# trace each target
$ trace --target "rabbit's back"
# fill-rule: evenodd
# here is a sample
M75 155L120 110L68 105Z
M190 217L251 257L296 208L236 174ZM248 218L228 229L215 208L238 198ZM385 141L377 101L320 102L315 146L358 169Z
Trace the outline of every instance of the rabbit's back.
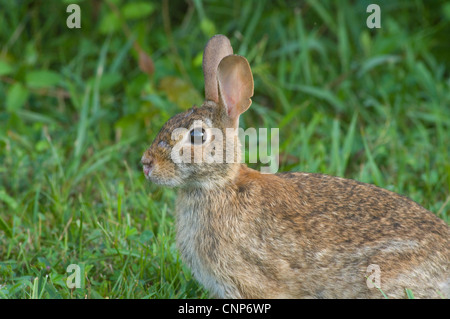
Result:
M337 290L337 298L344 291L352 291L350 285L362 289L352 297L379 297L380 291L367 289L366 277L369 265L380 267L381 287L389 297L405 297L405 288L411 289L417 297L439 297L437 290L448 296L448 269L450 256L449 243L450 232L446 223L415 202L408 198L375 186L351 180L321 174L303 173L285 173L278 176L295 184L298 190L297 194L305 204L302 216L305 222L305 236L310 247L314 247L311 253L310 263L323 266L319 268L327 284L341 281L344 289Z
M180 190L177 207L178 245L184 260L189 264L198 280L217 296L254 298L267 297L356 298L380 297L381 293L375 288L370 290L367 285L368 266L374 265L380 269L381 289L390 297L405 297L405 288L410 288L417 297L439 297L436 290L446 294L444 285L448 276L449 251L448 246L449 231L447 225L431 213L410 199L371 185L326 175L305 173L289 173L273 175L261 174L242 165L235 182L212 190L198 189Z

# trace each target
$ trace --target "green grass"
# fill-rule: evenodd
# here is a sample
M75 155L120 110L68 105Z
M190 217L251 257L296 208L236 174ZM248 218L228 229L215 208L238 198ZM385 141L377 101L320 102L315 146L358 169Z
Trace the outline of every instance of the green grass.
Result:
M450 5L444 1L378 1L382 11L382 29L370 30L365 26L369 1L296 1L246 2L199 1L170 3L155 1L142 6L133 1L100 1L97 8L89 1L78 1L82 11L82 29L69 29L65 26L67 5L73 1L47 1L1 1L0 12L9 12L0 19L0 220L0 298L204 298L208 295L193 279L176 250L173 212L175 191L146 183L139 164L141 156L163 124L170 116L202 102L203 88L201 65L202 51L209 37L216 33L226 34L231 40L235 52L247 56L254 74L255 92L252 107L241 118L241 127L280 127L281 171L298 170L342 176L374 184L408 196L430 210L449 223L450 199L450 62L448 36L450 29ZM81 289L69 289L66 284L69 264L80 265L83 276ZM155 64L153 73L148 58Z

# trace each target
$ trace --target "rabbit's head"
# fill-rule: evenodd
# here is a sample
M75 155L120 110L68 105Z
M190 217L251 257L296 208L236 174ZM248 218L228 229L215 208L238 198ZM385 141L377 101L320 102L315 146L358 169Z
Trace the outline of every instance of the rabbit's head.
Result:
M237 131L239 120L239 116L249 108L253 94L253 79L250 67L246 59L238 55L233 55L233 51L228 38L222 35L217 35L210 39L204 50L203 63L203 69L205 81L205 101L201 107L194 107L171 118L162 128L148 150L146 150L141 160L146 178L158 184L169 186L193 186L208 187L222 184L236 176L241 158L240 147Z

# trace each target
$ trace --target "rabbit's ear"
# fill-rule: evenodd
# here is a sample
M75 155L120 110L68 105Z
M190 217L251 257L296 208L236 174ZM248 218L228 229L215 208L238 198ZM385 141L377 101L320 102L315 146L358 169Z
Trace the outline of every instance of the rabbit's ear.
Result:
M252 103L251 98L254 92L253 76L248 62L244 57L237 55L231 55L221 59L223 60L219 63L218 72L219 96L222 104L227 110L228 116L235 121L239 116L241 114L247 110Z
M229 39L225 36L220 34L212 37L208 42L205 48L203 56L203 64L202 62L205 84L205 99L219 103L218 89L217 76L217 72L218 66L221 60L225 57L233 54L233 50L230 43Z

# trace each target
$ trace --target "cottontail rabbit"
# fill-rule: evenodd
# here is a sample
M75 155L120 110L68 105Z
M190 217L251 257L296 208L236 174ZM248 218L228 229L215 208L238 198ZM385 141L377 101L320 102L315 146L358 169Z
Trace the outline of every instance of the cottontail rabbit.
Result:
M200 108L195 107L168 120L142 158L143 169L147 179L159 184L178 188L176 207L177 244L183 260L191 269L195 277L214 297L229 298L383 298L382 291L388 298L406 298L406 287L418 298L449 297L449 228L446 223L412 200L381 188L352 180L320 174L295 172L289 173L263 174L240 163L240 147L234 147L231 151L224 146L237 141L236 131L225 128L237 128L240 114L249 108L253 94L253 78L247 59L233 53L229 40L224 35L215 35L206 45L203 60L206 100ZM219 139L211 134L213 127L223 133L224 143L214 144ZM205 160L208 147L217 160L211 162ZM194 154L200 154L200 160L194 160ZM181 159L187 154L188 161Z

